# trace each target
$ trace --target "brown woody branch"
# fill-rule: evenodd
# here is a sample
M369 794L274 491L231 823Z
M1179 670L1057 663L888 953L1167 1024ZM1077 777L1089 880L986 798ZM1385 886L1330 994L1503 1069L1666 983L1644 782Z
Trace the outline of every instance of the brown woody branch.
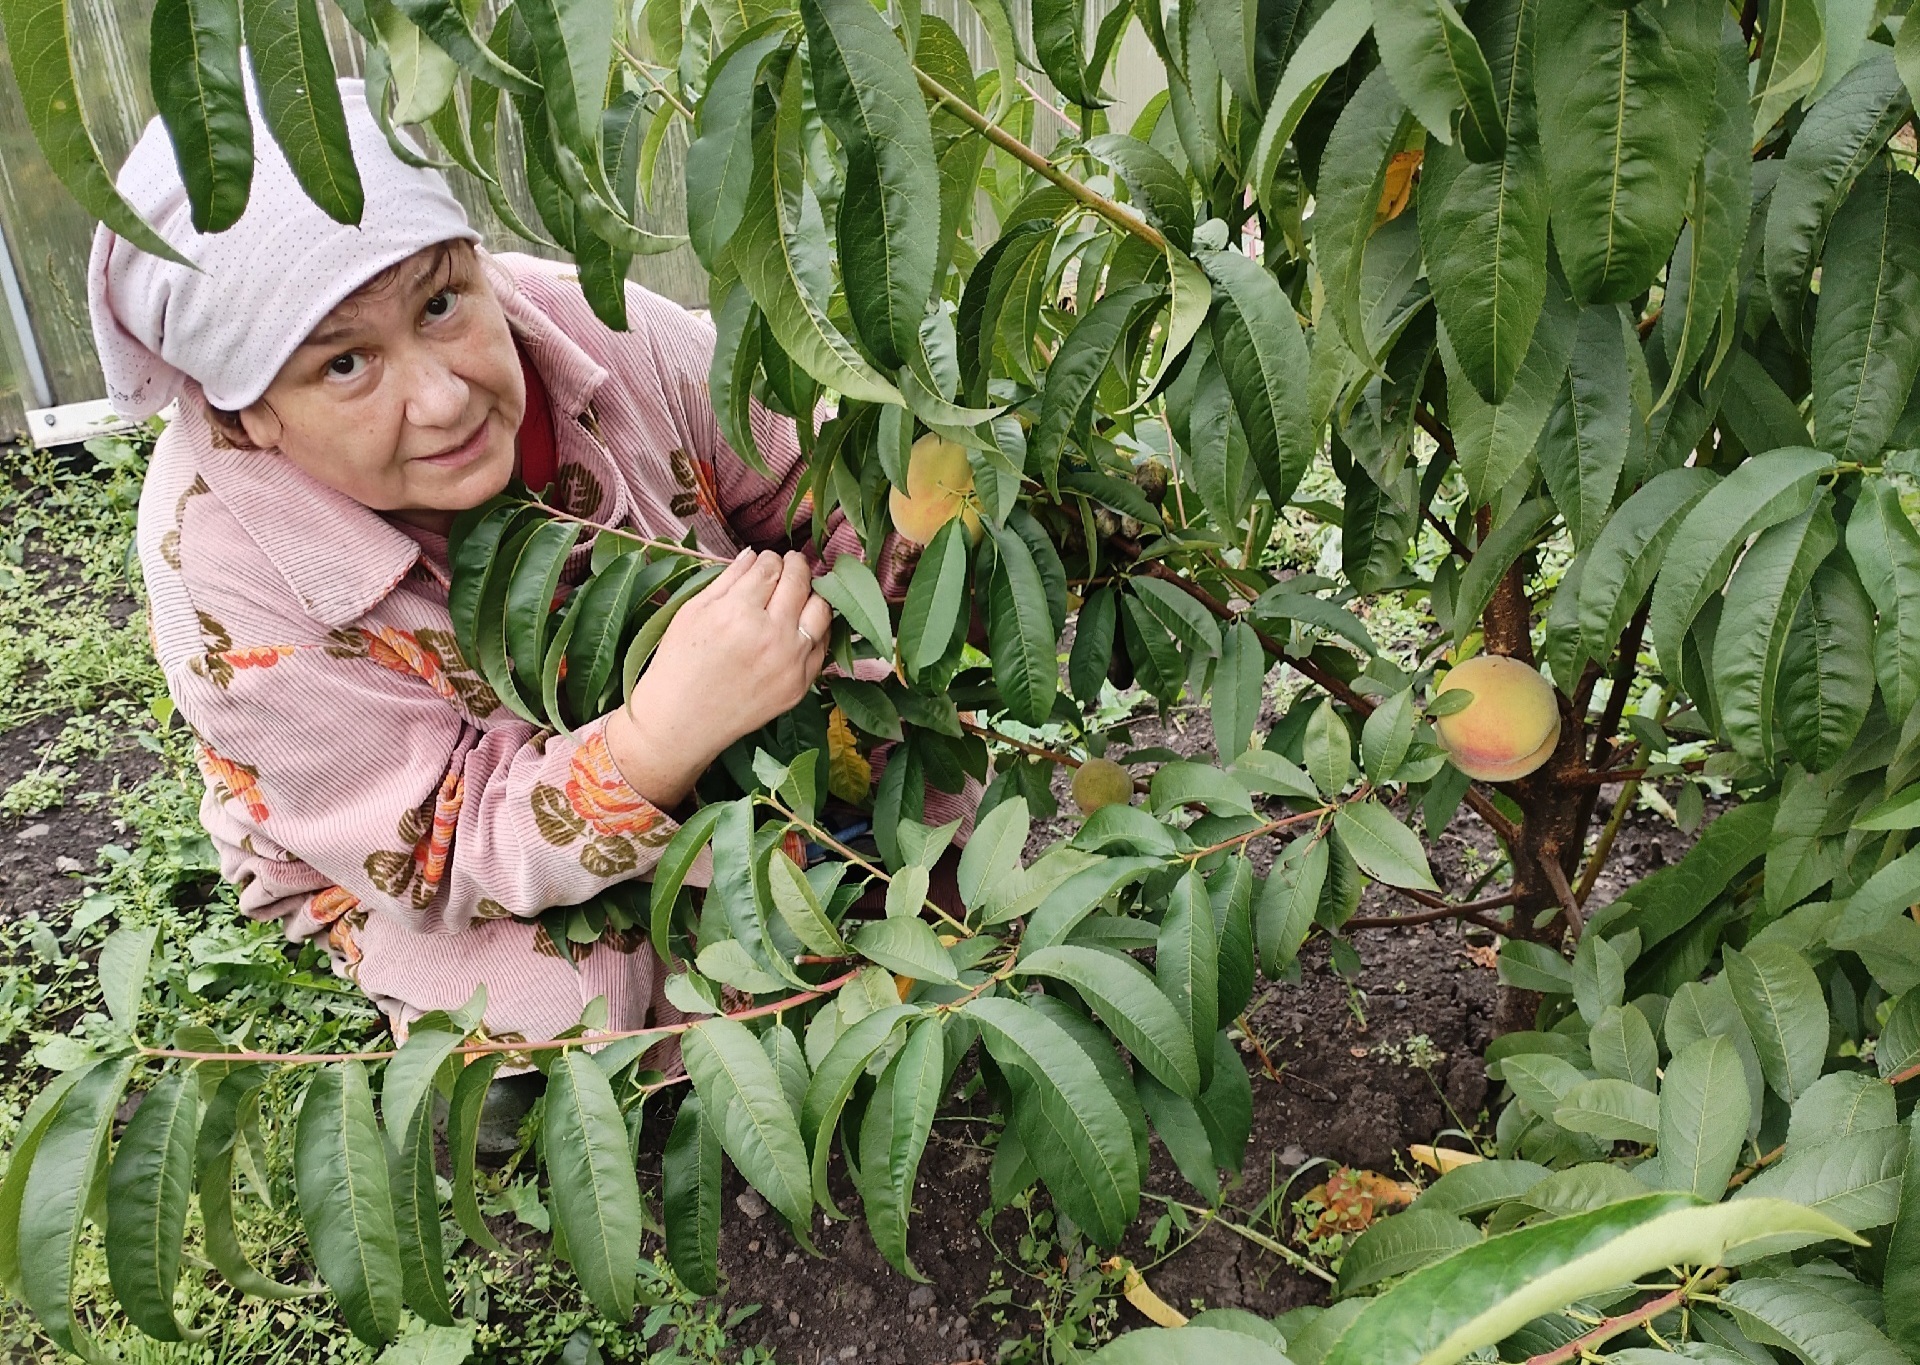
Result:
M1388 928L1407 927L1451 919L1465 920L1498 933L1506 933L1506 927L1496 920L1487 918L1485 912L1514 905L1519 895L1509 892L1468 903L1450 904L1422 893L1416 893L1404 888L1392 888L1422 904L1430 904L1433 908L1420 912L1394 916L1354 917L1345 922L1343 928Z
M964 732L987 741L1002 744L1054 764L1076 770L1082 766L1085 761L1071 755L1030 743L963 720L959 723ZM1133 785L1136 792L1145 793L1150 790L1149 784L1145 779L1133 778Z
M1709 1284L1725 1277L1725 1271L1716 1271L1711 1275L1694 1279L1628 1313L1607 1319L1586 1333L1552 1350L1528 1358L1527 1365L1558 1365L1586 1358L1599 1346L1625 1331L1641 1326L1678 1307Z

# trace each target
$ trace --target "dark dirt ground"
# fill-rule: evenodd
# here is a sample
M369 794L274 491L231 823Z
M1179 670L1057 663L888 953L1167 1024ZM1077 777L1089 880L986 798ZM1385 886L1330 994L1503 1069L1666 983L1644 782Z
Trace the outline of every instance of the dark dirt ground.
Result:
M1357 1000L1328 965L1324 940L1308 944L1300 985L1260 981L1249 1019L1279 1077L1249 1054L1255 1117L1243 1176L1227 1186L1227 1203L1244 1212L1259 1207L1274 1183L1314 1158L1391 1173L1407 1166L1406 1148L1460 1122L1478 1123L1489 1092L1479 1056L1489 1040L1497 987L1485 932L1444 922L1402 930L1361 930L1351 936L1362 963ZM922 1162L908 1250L931 1283L917 1286L881 1259L859 1219L815 1225L819 1260L806 1255L731 1169L723 1208L720 1255L728 1306L761 1305L733 1333L738 1345L769 1345L783 1365L854 1361L883 1365L941 1365L997 1359L1002 1340L1016 1339L1036 1325L1032 1314L1010 1306L1001 1325L981 1302L998 1267L1023 1305L1037 1292L995 1248L1012 1248L1025 1228L1023 1214L1002 1210L983 1234L990 1157L981 1123L942 1118ZM26 818L0 817L0 919L37 908L58 928L76 891L75 873L93 866L98 848L118 838L109 803L69 801L60 808ZM1270 1315L1325 1298L1325 1286L1231 1232L1214 1225L1148 1275L1152 1288L1175 1306L1239 1307ZM1682 853L1690 840L1662 821L1643 816L1627 823L1595 902ZM1474 816L1461 815L1432 850L1435 877L1455 895L1465 892L1494 842ZM1202 751L1211 741L1204 711L1184 708L1134 725L1130 746ZM0 789L36 768L60 721L51 718L0 736ZM152 758L132 747L106 762L84 764L72 790L104 792L140 780ZM1156 1143L1147 1190L1199 1203ZM643 1186L655 1188L661 1145L669 1126L662 1111L642 1139ZM1397 1046L1422 1033L1442 1056L1428 1074L1399 1059ZM1067 812L1033 831L1037 848L1067 833L1074 822L1063 769L1055 788ZM1122 1253L1144 1266L1157 1257L1143 1242L1155 1206L1148 1202ZM1362 915L1405 913L1409 904L1374 886L1362 901ZM834 1185L842 1208L858 1209L837 1154ZM1144 1317L1123 1304L1121 1326L1145 1326ZM1324 1171L1297 1182L1291 1198L1324 1177ZM1256 869L1264 873L1271 850L1256 852Z

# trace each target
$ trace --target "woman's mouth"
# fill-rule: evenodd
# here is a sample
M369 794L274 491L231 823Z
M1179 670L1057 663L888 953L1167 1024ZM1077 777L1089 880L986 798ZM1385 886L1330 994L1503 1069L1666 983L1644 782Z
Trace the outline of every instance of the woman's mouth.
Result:
M417 462L443 469L457 469L477 459L486 451L490 429L490 419L482 422L471 437L459 445L432 455L416 457Z

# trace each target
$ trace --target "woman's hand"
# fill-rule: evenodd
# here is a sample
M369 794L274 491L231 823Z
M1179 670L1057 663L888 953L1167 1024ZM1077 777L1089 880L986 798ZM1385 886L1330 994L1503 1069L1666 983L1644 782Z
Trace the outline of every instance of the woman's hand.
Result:
M802 698L824 664L832 612L825 600L811 591L811 568L801 554L744 551L711 585L680 608L625 706L608 718L607 737L614 759L631 786L656 805L671 808L685 799L699 776L730 743L793 708Z

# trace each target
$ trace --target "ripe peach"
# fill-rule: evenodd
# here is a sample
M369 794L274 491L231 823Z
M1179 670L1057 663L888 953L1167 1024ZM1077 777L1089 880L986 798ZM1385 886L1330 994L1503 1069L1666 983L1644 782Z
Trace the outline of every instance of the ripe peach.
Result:
M1071 782L1071 795L1082 813L1088 815L1108 804L1130 804L1133 794L1133 780L1125 768L1107 758L1089 758L1077 769Z
M910 453L905 492L896 487L890 491L890 508L895 529L907 540L923 546L931 542L936 532L957 514L961 516L972 540L978 544L984 529L970 500L974 484L972 470L963 447L929 432L914 443Z
M1447 674L1436 694L1463 688L1473 693L1471 702L1460 711L1433 719L1435 731L1455 765L1470 777L1489 782L1506 782L1526 776L1544 763L1557 745L1561 722L1554 689L1538 671L1519 660L1497 655L1480 655L1461 664Z

